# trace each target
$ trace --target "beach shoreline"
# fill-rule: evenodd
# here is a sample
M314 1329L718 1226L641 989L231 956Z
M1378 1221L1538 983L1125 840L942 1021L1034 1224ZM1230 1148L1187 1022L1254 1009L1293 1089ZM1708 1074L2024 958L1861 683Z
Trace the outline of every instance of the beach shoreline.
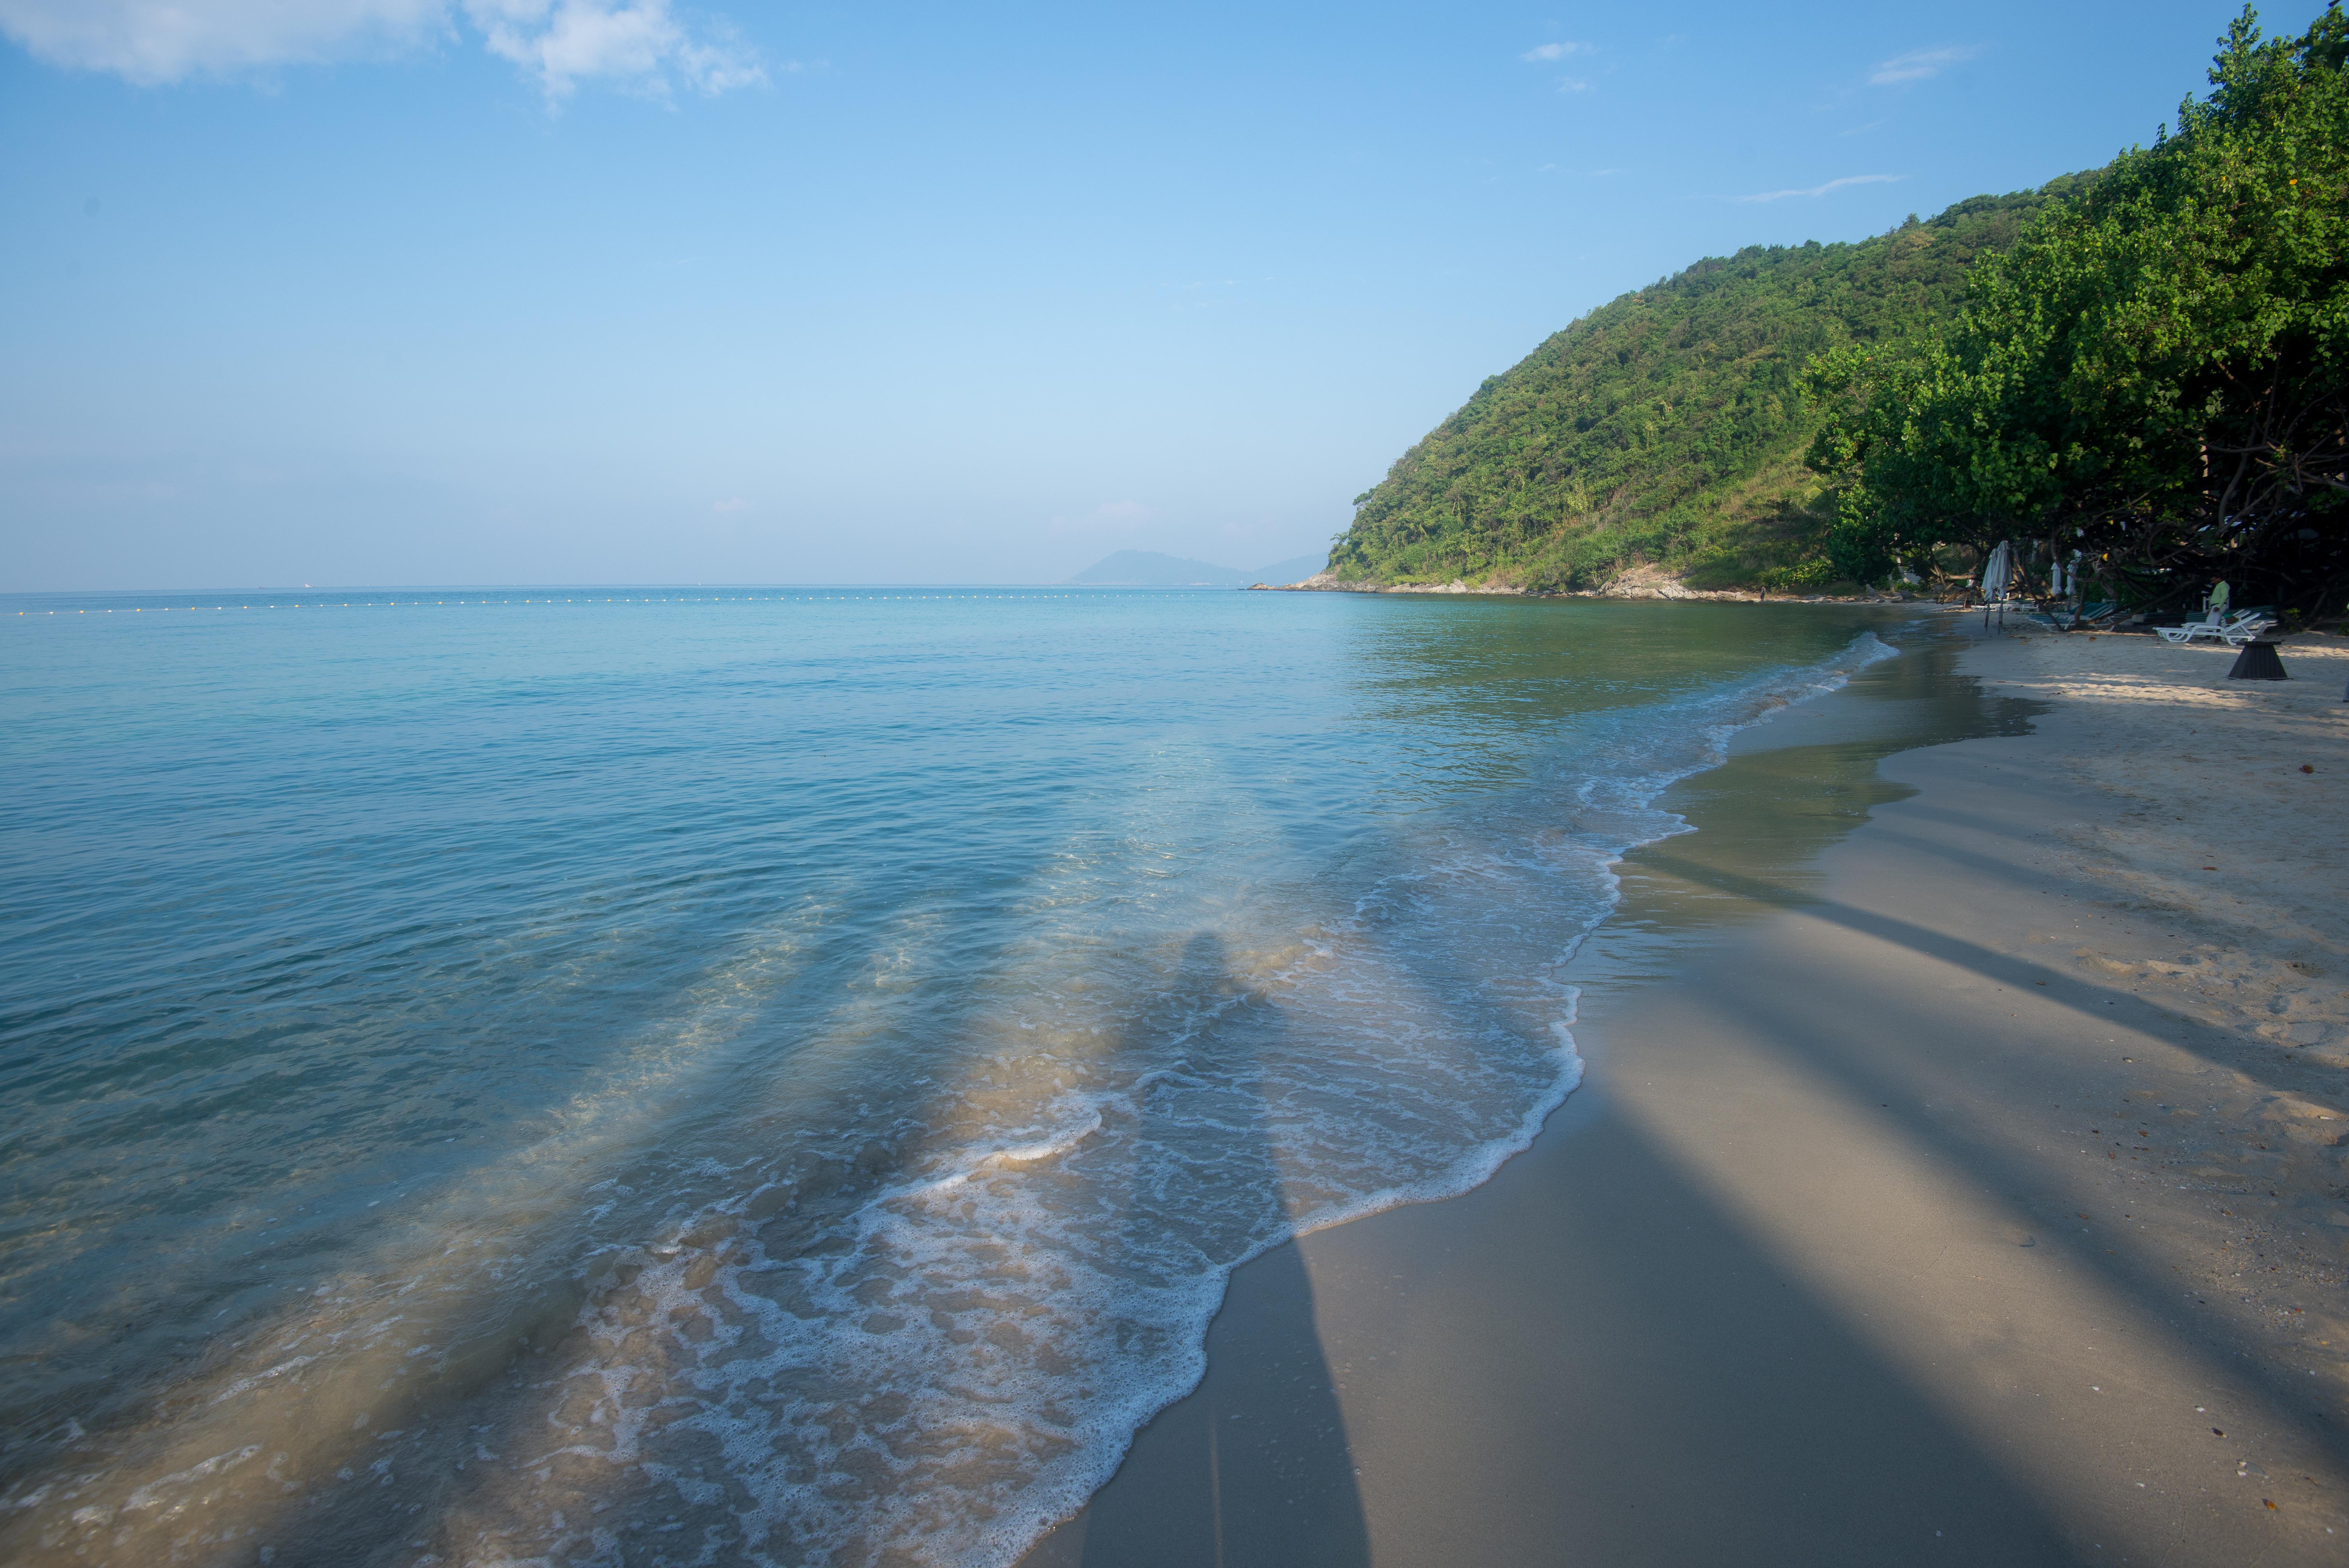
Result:
M1914 596L1899 593L1840 594L1783 590L1775 595L1760 588L1701 589L1689 587L1668 569L1644 564L1624 571L1599 587L1532 592L1512 582L1487 580L1473 584L1459 577L1445 583L1390 583L1368 579L1345 579L1328 569L1293 583L1252 583L1250 591L1385 594L1423 594L1577 599L1656 600L1685 602L1761 603L1864 605L1920 603Z
M2349 951L2336 898L2349 842L2347 642L2303 637L2284 645L2292 683L2228 683L2230 652L2118 636L1971 636L1943 624L1921 637L1949 651L1933 678L1914 655L1741 736L1727 764L1666 798L1699 830L1626 856L1623 906L1570 965L1588 1076L1533 1147L1475 1192L1310 1234L1241 1269L1210 1337L1206 1382L1142 1432L1116 1480L1027 1558L1039 1568L1074 1563L2336 1562L2349 1546L2349 1212L2340 1146L2349 1127ZM1940 745L1885 720L1969 705L1975 738Z

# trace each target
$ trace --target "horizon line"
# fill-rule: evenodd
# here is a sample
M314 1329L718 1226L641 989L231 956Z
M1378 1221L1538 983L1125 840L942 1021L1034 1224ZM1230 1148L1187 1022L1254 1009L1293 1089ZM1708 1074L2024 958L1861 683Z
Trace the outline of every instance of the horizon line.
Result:
M679 592L690 589L713 592L841 590L844 589L953 590L1061 588L1157 590L1228 588L1227 583L1092 583L1071 581L904 582L841 580L825 582L698 583L542 582L284 584L118 587L0 588L0 599L80 595L240 594L445 593L625 591L629 592Z

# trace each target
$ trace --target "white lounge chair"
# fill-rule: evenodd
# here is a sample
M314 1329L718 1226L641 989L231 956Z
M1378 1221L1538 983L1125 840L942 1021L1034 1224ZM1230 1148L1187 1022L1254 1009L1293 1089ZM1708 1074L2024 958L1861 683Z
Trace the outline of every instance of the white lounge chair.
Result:
M2173 645L2189 644L2199 637L2206 635L2236 646L2248 640L2257 632L2275 624L2260 610L2245 609L2223 618L2187 624L2177 627L2154 627L2159 637Z

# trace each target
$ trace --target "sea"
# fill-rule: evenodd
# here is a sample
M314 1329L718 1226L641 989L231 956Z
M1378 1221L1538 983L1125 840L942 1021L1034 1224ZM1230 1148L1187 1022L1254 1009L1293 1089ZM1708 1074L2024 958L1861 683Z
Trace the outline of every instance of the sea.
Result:
M1618 857L1688 827L1659 796L1721 759L1732 735L1896 655L1890 622L1856 607L1061 588L293 590L0 597L0 1560L34 1563L1009 1565L1112 1474L1136 1430L1202 1377L1204 1337L1234 1268L1302 1232L1475 1188L1529 1141L1581 1077L1567 962L1616 904Z

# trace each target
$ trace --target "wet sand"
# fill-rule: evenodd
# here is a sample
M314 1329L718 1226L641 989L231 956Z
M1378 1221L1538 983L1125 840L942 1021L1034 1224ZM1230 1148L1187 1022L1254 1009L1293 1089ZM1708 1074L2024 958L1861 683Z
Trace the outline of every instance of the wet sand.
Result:
M1032 1565L2349 1562L2349 1180L2340 1146L2349 1128L2349 923L2340 902L2349 855L2349 644L2287 645L2288 685L2229 685L2227 652L2168 649L2147 638L2040 636L1922 648L1741 738L1733 760L1670 798L1701 830L1630 856L1621 912L1573 963L1588 1078L1534 1147L1475 1192L1312 1234L1242 1269L1211 1335L1206 1380L1143 1431L1116 1479L1028 1558Z

